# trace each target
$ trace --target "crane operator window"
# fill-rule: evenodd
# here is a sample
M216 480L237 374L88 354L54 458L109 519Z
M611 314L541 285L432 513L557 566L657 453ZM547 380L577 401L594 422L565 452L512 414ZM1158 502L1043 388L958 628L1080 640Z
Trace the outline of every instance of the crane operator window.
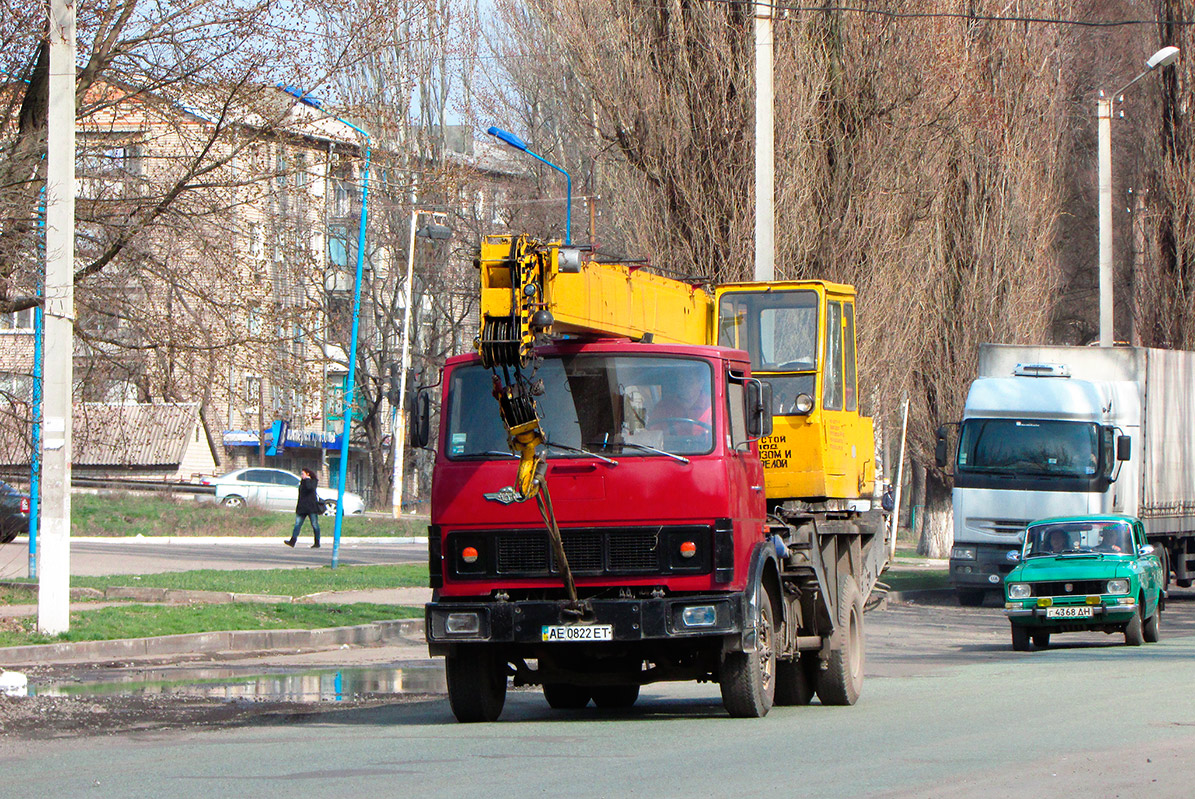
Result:
M791 415L797 413L797 397L803 393L816 400L816 371L818 363L819 300L817 291L803 289L787 291L728 292L721 295L719 302L719 345L746 350L749 354L755 376L772 385L773 415Z

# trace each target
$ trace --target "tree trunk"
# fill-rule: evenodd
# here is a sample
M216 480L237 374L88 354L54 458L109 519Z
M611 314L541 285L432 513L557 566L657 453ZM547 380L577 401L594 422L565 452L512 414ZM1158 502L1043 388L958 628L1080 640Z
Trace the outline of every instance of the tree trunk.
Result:
M918 553L933 558L948 558L953 541L951 492L935 473L928 473L923 477L924 491L924 504L919 514L922 520L918 546Z

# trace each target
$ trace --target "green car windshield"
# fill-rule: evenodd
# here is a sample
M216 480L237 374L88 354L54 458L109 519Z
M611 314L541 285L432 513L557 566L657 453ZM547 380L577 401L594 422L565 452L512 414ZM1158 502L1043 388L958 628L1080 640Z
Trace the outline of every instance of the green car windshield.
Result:
M1109 520L1105 521L1070 521L1038 525L1029 527L1026 538L1025 557L1094 553L1109 554L1133 554L1131 526L1123 521Z

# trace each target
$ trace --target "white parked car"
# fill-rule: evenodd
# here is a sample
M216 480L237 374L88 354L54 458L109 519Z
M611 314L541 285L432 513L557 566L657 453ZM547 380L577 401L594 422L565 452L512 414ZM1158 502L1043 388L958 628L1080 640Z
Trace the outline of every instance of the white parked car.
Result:
M227 507L236 508L250 506L293 513L298 500L299 476L285 470L270 468L251 467L234 471L222 476L202 479L201 484L215 487L215 500ZM335 515L337 499L337 489L319 486L318 491L319 498L326 503L325 515ZM345 514L364 514L366 504L359 495L345 491Z

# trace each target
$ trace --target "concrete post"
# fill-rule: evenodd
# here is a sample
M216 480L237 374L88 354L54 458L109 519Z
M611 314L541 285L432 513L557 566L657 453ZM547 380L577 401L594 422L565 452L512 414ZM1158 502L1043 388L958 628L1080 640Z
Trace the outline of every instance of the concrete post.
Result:
M44 399L41 556L38 603L38 631L52 636L69 630L71 419L72 404L74 199L75 195L75 5L65 0L52 0L50 8L50 59L46 207L46 238Z

